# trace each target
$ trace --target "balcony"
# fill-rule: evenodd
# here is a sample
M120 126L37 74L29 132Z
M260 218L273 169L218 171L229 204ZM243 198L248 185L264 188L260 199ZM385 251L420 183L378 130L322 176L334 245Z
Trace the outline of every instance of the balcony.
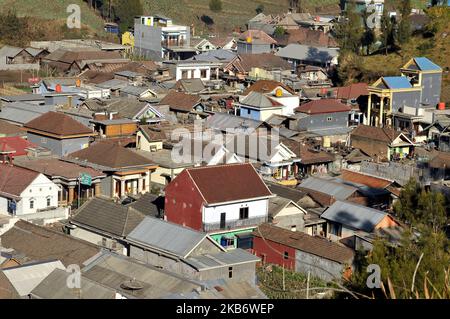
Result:
M184 40L180 40L176 39L178 40L165 40L161 41L161 46L166 48L175 47L183 47L185 46L185 42Z
M257 217L245 219L229 220L226 221L224 225L220 225L222 224L220 222L216 223L204 223L203 226L203 231L208 232L219 230L229 230L246 227L255 226L264 223L268 221L268 217L266 216L262 216L264 217Z

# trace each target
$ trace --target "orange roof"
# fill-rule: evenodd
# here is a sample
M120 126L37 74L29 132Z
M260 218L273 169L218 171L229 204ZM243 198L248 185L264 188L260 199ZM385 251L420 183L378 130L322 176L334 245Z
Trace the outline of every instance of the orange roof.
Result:
M387 187L393 183L392 181L369 175L358 172L343 169L340 176L343 180L356 183L362 184L372 188L381 188L383 189Z
M342 103L337 99L321 99L319 100L314 100L304 104L296 108L295 111L303 113L312 114L332 113L339 112L347 112L351 110L351 107L347 105Z

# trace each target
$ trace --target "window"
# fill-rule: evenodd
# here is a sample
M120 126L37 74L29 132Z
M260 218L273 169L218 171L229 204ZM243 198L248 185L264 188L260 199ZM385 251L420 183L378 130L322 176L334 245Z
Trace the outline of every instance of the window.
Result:
M235 239L234 237L230 237L222 236L220 242L221 246L226 247L224 248L230 247L234 247Z
M283 259L287 260L288 258L289 260L289 253L286 251L285 250L283 257Z
M200 69L201 74L201 78L206 78L207 76L207 70L206 69L202 69L201 71Z
M332 234L336 236L341 237L342 231L342 225L341 225L337 223L330 223L329 230L330 234Z
M181 74L182 74L182 79L188 79L188 71L187 70L183 70Z
M46 144L47 142L47 138L43 137L42 136L41 141L42 144Z
M291 231L295 232L296 230L296 225L291 225Z
M251 110L249 109L247 109L247 114L251 114Z
M47 207L50 207L51 205L51 197L47 197Z
M229 278L232 278L233 276L233 267L230 267L228 268L229 272Z
M32 209L34 208L34 200L32 199L30 199L29 204L29 208Z
M330 122L332 121L332 117L330 116L331 117L327 117L327 121Z
M241 207L239 213L239 219L248 219L249 217L249 208L247 207Z

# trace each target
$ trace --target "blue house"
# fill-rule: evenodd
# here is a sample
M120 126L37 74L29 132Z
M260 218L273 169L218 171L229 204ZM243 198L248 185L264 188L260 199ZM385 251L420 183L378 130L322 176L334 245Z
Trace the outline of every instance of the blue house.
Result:
M242 117L260 121L264 121L274 114L278 114L282 115L284 106L280 103L262 93L253 91L242 100L238 103L233 104L240 109L239 115Z

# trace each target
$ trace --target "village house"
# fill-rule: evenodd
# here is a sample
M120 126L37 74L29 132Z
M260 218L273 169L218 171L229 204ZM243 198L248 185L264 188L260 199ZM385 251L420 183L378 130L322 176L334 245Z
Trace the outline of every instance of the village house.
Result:
M225 247L234 247L247 249L251 247L251 238L250 234L257 225L268 220L268 199L273 196L250 163L235 164L189 168L182 171L165 189L165 218L169 221L201 231L208 232L213 239Z
M6 162L12 163L15 157L21 156L28 155L30 148L36 148L37 146L22 137L18 136L13 136L9 137L0 137L0 163L8 163Z
M179 120L191 120L196 119L200 117L206 117L205 108L201 100L201 97L197 95L192 95L172 90L160 101L159 105L164 106L169 106L170 110L174 112Z
M382 77L368 87L369 92L368 105L365 124L383 127L383 126L406 127L419 133L427 124L431 123L431 113L426 111L435 109L440 101L441 86L443 69L425 57L415 57L408 61L400 70L401 76ZM418 117L415 122L409 125L412 116Z
M222 64L220 62L216 62L193 60L184 60L182 61L164 61L163 65L169 68L169 72L172 77L176 81L183 79L200 79L204 81L208 81L219 80L219 70Z
M27 132L27 136L29 141L39 146L49 149L56 155L63 156L81 149L88 147L90 138L95 135L92 130L69 116L58 112L49 112L40 116L25 124L24 127Z
M14 158L14 165L29 169L43 174L58 186L58 206L65 206L77 203L78 205L78 200L83 201L101 195L101 181L107 175L98 170L68 162L53 157L34 158L29 156ZM82 175L90 177L90 183L81 183L80 179Z
M266 122L244 117L234 115L225 113L220 113L216 112L208 117L205 122L206 128L213 130L216 132L225 133L246 134L259 133L266 134L271 130L272 126L266 123Z
M353 250L337 243L332 242L325 238L315 236L311 236L301 232L295 232L277 227L269 224L262 224L253 232L254 238L253 250L261 259L263 264L275 264L284 268L305 274L309 273L314 277L327 281L340 281L344 278L348 279L350 277L352 270L354 254Z
M264 94L258 92L252 91L246 96L238 102L234 103L235 108L238 112L241 117L253 119L253 120L264 121L270 117L274 114L279 114L283 115L285 109L284 105L280 103L268 96Z
M274 49L277 42L273 38L263 31L259 30L247 30L238 37L237 44L237 50L238 54L250 54L271 53Z
M328 71L328 69L338 64L339 49L336 48L320 47L306 45L293 43L294 44L289 44L285 47L278 50L275 55L284 59L292 65L292 69L296 69L300 65L304 64L309 65L323 67Z
M190 45L194 48L200 53L212 51L217 49L217 47L208 40L210 39L202 38L191 38Z
M8 164L0 164L0 214L8 216L21 218L27 220L34 220L41 219L45 223L49 223L69 217L67 208L58 208L58 195L59 187L49 179L41 173Z
M352 237L354 235L359 232L372 233L378 229L386 229L400 227L399 223L391 216L385 212L350 202L338 200L323 212L320 218L327 220L328 227L327 232L327 237L334 241L338 241L344 238Z
M307 213L307 211L293 201L289 199L278 196L269 199L269 221L275 226L285 229L293 231L300 231L305 232L305 216Z
M4 120L0 120L0 138L3 137L11 137L18 136L22 137L27 134L26 133L23 129L16 125L11 124L8 122Z
M65 225L68 234L77 238L81 239L124 255L129 255L129 246L124 238L144 219L145 215L138 211L130 207L124 206L107 199L101 198L93 198L82 205L70 219L68 224Z
M11 102L13 103L4 104L0 110L0 119L1 119L11 124L19 126L24 126L24 124L39 117L44 114L51 111L55 111L56 107L53 105L39 105L23 102Z
M221 280L244 281L252 283L256 283L255 266L259 259L250 253L238 248L233 250L227 251L207 234L175 224L150 217L146 217L126 238L130 245L130 257L134 258L162 269L178 273L192 279L201 280Z
M274 37L279 47L284 47L289 44L294 43L313 46L335 48L339 47L336 40L328 34L321 31L313 30L305 28L298 28L294 29L286 30L286 32L282 35Z
M359 125L350 133L350 143L353 148L361 149L365 153L372 157L376 161L387 161L405 158L405 157L412 156L415 144L401 131L396 131L390 128L384 127L385 128L363 125Z
M0 50L0 70L39 70L40 67L39 63L42 58L49 54L47 50L31 48L22 48L5 45Z
M92 144L87 148L70 154L63 160L90 167L103 172L108 176L102 180L101 187L102 194L108 197L115 198L122 198L128 194L136 194L149 192L151 188L151 173L157 168L151 161L144 157L138 155L133 151L114 143L105 141Z

